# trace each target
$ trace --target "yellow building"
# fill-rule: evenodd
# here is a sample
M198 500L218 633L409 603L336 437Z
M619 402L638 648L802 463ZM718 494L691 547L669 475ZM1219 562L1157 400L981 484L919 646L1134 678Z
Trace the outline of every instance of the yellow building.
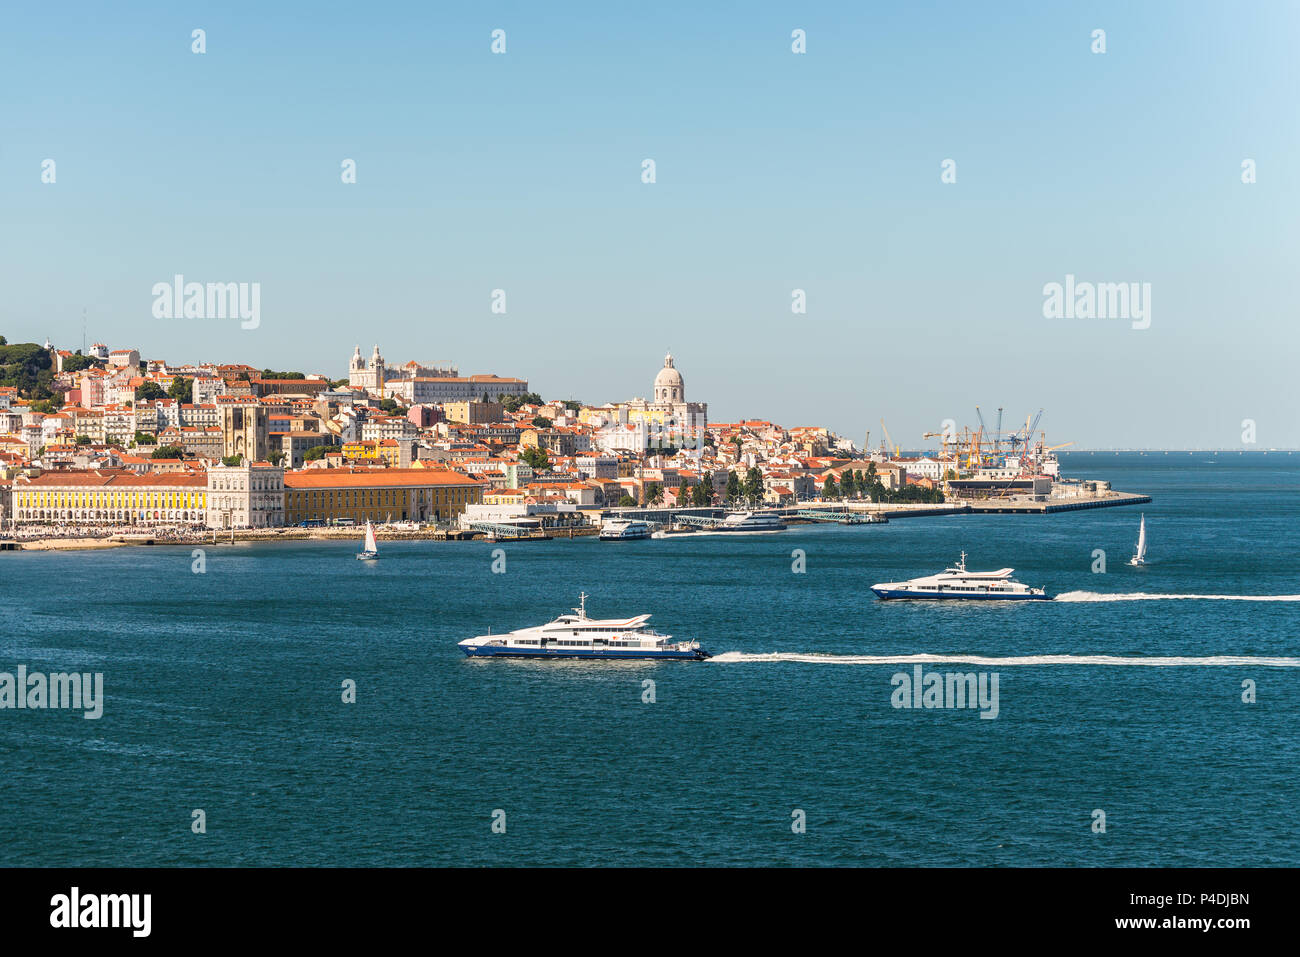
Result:
M348 459L364 460L368 459L373 460L378 459L378 443L372 440L348 443L343 445L341 450L344 457Z
M470 504L481 503L485 484L458 472L421 468L309 469L285 474L285 522L292 525L307 521L330 522L343 517L357 522L414 521L452 521Z
M527 497L527 491L523 489L499 488L485 490L482 503L490 505L504 505L523 504Z
M349 443L342 447L343 457L348 460L382 462L395 468L400 465L401 450L398 441L391 439L385 440L368 440Z
M112 524L205 525L207 478L205 472L138 473L122 470L100 470L55 470L30 478L20 477L15 480L13 492L14 519L21 524Z

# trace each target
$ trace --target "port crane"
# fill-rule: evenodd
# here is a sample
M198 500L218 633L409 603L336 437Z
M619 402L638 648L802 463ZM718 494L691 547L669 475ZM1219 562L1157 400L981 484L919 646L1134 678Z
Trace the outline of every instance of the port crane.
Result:
M893 443L882 417L881 423L884 439L882 444L887 456L891 445L893 448L893 456L895 459L900 457L900 450L898 446Z

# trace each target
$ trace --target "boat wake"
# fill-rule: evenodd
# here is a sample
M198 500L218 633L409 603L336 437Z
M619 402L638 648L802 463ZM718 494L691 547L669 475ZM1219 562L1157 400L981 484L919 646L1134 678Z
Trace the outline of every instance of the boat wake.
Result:
M1068 591L1055 596L1055 601L1072 602L1105 602L1155 600L1204 600L1227 601L1289 602L1300 602L1300 595L1228 595L1165 593L1104 593L1088 591Z
M958 664L997 667L1056 665L1128 666L1169 667L1200 666L1222 667L1241 666L1300 668L1300 658L1252 656L1163 657L1060 654L998 657L975 655L946 655L924 654L902 655L853 655L723 652L709 659L715 663L793 662L818 664L867 665Z

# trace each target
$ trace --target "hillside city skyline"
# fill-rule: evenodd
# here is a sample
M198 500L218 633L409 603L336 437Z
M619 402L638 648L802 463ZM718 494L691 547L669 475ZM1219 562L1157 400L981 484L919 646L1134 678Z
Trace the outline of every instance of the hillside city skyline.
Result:
M788 417L751 415L740 411L730 416L718 415L718 422L767 421L786 427L824 426L853 443L856 448L866 451L865 440L869 432L871 448L877 448L882 438L879 419L883 418L897 444L907 451L920 452L937 449L933 439L916 438L888 425L895 418L904 422L906 415L891 415L891 410L884 409L873 419L866 419L857 431L836 429L822 422L796 421ZM334 381L348 378L347 361L327 368L306 368L293 365L249 361L250 357L184 358L178 361L141 352L142 361L165 361L174 368L204 365L246 365L255 369L299 372L309 377L318 376ZM1181 444L1088 445L1066 439L1071 444L1061 452L1134 450L1171 451L1287 451L1300 449L1300 445L1274 445L1257 438L1255 442L1213 445ZM531 389L549 401L575 400L594 406L620 402L635 394L630 392L602 397L588 397L578 389L551 391L539 388L533 375L523 374ZM433 360L410 357L388 365L391 369L413 363L430 366L449 366L471 375L453 357ZM973 404L967 411L967 417L950 416L958 426L978 427L978 416ZM82 345L68 346L46 337L38 343L82 353ZM1004 427L1011 429L1017 426L1016 410L1004 407ZM1041 421L1054 441L1058 431L1052 428L1052 409L1046 409ZM979 406L992 428L998 405ZM475 367L479 374L514 375L518 372ZM726 408L733 404L723 400L710 399L714 408ZM941 420L926 427L926 431L941 431L945 424ZM84 352L88 354L95 345L110 346L97 340L89 343ZM351 348L365 352L359 341ZM8 336L11 345L18 341ZM380 347L380 343L372 343L372 348ZM1036 415L1037 408L1028 411Z

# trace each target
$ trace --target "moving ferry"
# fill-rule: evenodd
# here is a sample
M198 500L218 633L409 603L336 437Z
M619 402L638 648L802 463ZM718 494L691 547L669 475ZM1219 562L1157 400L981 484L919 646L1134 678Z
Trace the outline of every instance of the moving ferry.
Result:
M468 657L633 659L703 660L712 656L695 641L674 642L670 636L658 634L646 624L651 615L646 614L627 619L589 619L585 611L586 594L582 592L578 608L544 625L525 628L499 635L487 635L463 640L457 644Z
M871 590L882 600L902 599L982 600L1049 600L1044 589L1027 586L1010 577L1015 569L1005 568L989 572L969 572L966 568L966 554L963 550L959 563L939 574L900 582L892 582L873 585Z

